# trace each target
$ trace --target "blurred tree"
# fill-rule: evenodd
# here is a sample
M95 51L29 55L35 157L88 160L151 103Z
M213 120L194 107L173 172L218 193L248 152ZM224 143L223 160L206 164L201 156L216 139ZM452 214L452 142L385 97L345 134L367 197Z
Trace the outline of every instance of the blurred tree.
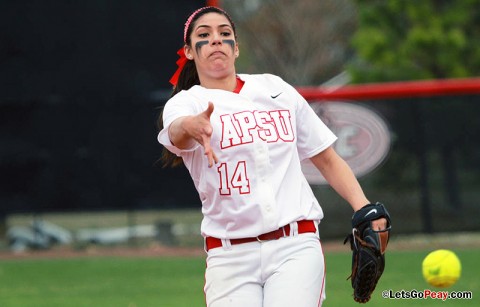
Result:
M353 45L358 54L348 69L355 83L402 80L448 78L476 76L480 74L480 0L445 1L441 0L407 1L389 0L357 0L359 16L359 27L354 36Z
M236 23L239 39L241 56L237 67L239 72L256 73L271 73L276 74L295 85L315 85L327 80L342 72L349 55L348 48L349 42L356 28L356 12L352 0L326 0L322 1L310 0L295 1L291 0L267 0L263 1L253 0L229 1L223 0L222 4L231 15Z

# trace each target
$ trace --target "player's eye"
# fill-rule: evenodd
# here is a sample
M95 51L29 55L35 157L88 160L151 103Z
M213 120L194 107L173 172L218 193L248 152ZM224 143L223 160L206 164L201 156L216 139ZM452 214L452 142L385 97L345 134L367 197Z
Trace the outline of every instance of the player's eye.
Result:
M205 38L208 37L208 33L200 33L197 35L201 38Z
M227 31L223 31L225 32L221 32L221 35L226 37L231 36L231 32Z

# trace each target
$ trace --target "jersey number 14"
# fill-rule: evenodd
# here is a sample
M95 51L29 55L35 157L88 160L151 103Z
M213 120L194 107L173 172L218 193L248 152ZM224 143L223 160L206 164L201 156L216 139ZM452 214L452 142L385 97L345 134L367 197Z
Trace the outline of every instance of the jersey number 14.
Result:
M237 189L240 194L246 194L250 193L250 181L247 174L246 165L246 161L239 161L236 166L230 165L230 166L225 163L221 163L217 168L218 174L219 172L220 187L219 189L220 195L232 195L232 189ZM230 174L233 168L233 173L231 176Z

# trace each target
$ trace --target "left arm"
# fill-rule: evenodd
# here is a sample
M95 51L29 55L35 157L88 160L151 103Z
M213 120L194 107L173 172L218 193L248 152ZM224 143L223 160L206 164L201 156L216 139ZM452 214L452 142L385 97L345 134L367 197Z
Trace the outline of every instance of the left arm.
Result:
M336 192L350 204L355 212L370 202L366 197L359 183L348 164L338 155L332 147L328 147L327 149L310 158L312 162L325 178ZM382 218L372 222L374 230L375 229L381 230L386 228L386 220Z

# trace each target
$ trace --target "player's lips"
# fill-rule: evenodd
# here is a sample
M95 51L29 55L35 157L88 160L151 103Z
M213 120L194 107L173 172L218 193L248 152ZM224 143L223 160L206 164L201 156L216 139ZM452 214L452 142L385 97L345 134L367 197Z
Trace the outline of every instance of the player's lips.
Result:
M223 52L221 51L215 51L211 53L209 57L225 56L227 55Z

